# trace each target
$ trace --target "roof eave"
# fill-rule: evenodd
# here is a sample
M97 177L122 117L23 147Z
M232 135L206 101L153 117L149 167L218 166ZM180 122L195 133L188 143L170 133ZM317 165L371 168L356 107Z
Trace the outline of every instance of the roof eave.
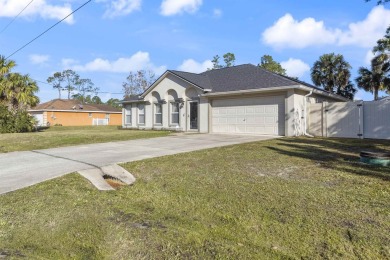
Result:
M178 75L173 72L173 71L168 70L158 78L149 88L145 90L146 91L139 96L144 97L153 90L155 86L159 84L168 74L170 74L181 79L182 80L195 87L202 90L203 91L205 91L205 89Z
M207 93L200 95L203 97L215 97L220 96L239 95L248 94L252 93L256 93L273 92L283 90L287 90L297 88L296 86L285 86L283 87L273 87L269 88L253 89L243 90L231 91L221 92Z
M233 91L219 92L211 93L207 93L200 95L203 97L216 97L220 96L239 95L255 93L273 92L280 91L284 91L292 89L300 89L308 92L313 91L313 93L324 96L329 97L340 100L341 101L349 101L349 99L340 96L335 94L302 85L290 85L292 86L274 87L269 88L253 89L243 90Z
M120 111L108 111L100 110L102 111L92 110L69 110L51 109L29 109L28 112L76 112L93 113L119 113L117 114L123 113Z
M307 91L313 91L314 94L317 94L323 96L329 97L340 100L341 101L352 101L349 99L336 94L331 93L326 91L320 90L306 86L300 84L298 88Z

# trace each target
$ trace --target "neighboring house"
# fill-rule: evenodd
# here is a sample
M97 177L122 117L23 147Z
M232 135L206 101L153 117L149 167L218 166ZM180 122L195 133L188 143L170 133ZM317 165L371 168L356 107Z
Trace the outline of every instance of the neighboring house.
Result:
M48 102L40 104L29 110L29 113L37 119L39 126L61 125L66 126L76 126L99 125L121 125L122 118L122 114L121 110L108 105L96 104L83 104L77 100L55 99Z
M171 70L167 71L140 96L128 98L122 101L123 107L123 127L138 129L162 129L206 133L236 133L293 136L305 134L306 124L306 102L314 103L325 101L349 101L343 97L330 93L306 83L273 73L253 65L248 64L219 69L211 70L198 74Z

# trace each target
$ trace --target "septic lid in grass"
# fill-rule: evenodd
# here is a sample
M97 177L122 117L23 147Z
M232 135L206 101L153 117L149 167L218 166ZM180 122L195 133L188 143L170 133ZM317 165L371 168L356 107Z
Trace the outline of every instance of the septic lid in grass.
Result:
M386 166L390 166L390 153L386 152L376 152L366 151L362 151L360 154L360 161L364 163L375 165Z

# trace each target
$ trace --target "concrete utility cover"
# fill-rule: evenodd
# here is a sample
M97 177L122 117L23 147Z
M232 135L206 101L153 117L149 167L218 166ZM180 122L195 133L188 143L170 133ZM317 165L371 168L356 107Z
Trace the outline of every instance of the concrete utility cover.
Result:
M180 134L164 137L95 144L74 146L68 147L0 154L0 194L26 187L43 181L61 176L65 174L118 163L135 161L150 158L210 148L236 144L277 138L279 136L230 135L208 134Z
M109 165L98 168L95 168L84 170L79 171L79 174L89 180L97 189L102 190L114 190L106 181L102 176L107 175L117 179L124 183L124 184L129 185L133 184L136 180L134 176L123 168L118 165L114 164L113 165Z

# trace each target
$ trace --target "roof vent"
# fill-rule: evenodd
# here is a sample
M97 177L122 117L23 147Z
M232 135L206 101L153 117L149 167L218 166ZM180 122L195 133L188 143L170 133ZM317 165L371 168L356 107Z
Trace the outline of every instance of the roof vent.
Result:
M76 108L75 104L72 108L74 111Z
M79 109L83 109L83 105L81 104L79 104Z

